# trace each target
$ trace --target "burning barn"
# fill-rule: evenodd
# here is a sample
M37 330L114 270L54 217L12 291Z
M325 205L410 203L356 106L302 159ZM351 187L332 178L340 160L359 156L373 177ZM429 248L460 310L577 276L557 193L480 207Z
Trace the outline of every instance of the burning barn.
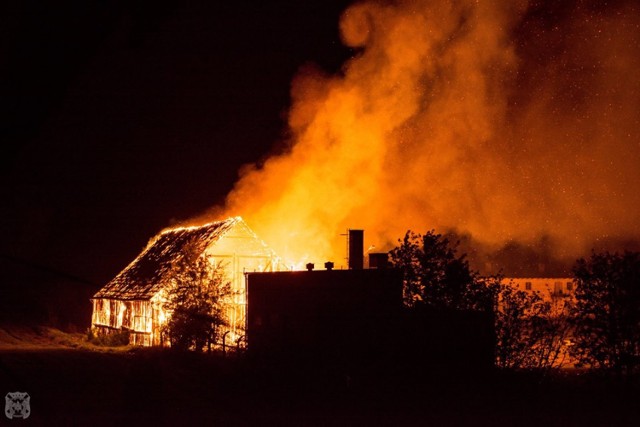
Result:
M189 248L217 263L222 262L232 286L233 295L224 305L232 339L240 339L244 333L246 310L245 271L273 271L278 269L279 260L275 253L261 241L239 216L222 221L209 223L201 226L181 227L166 230L155 236L137 258L93 296L92 330L98 334L106 334L126 329L130 334L130 343L145 346L162 344L160 330L168 315L163 308L164 299L163 293L172 264Z

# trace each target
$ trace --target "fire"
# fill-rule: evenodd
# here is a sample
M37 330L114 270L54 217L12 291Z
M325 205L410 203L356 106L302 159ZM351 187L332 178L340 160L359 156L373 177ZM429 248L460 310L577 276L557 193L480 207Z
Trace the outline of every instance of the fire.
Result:
M343 42L357 51L339 74L329 75L313 67L304 67L292 83L288 124L292 138L287 151L270 157L264 164L246 166L224 206L215 209L195 221L240 214L277 253L297 268L311 262L335 261L337 268L344 263L345 243L341 233L348 228L366 229L366 246L389 247L408 229L456 229L495 249L512 240L528 244L546 235L562 255L581 254L598 241L624 236L636 239L640 234L640 192L635 190L640 180L640 89L640 81L633 77L640 68L639 11L632 1L606 8L575 3L546 16L539 5L525 2L421 1L384 2L364 1L345 10L339 23Z

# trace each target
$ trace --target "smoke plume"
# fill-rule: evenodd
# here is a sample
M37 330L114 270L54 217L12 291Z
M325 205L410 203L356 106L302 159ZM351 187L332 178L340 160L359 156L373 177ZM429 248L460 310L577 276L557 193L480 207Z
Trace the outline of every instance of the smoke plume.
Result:
M345 229L364 228L366 245L375 245L377 251L391 248L408 229L421 232L433 229L466 235L486 251L503 251L511 245L547 248L555 257L576 259L595 247L622 237L633 242L640 236L640 79L636 78L640 67L640 14L635 2L616 2L603 6L599 2L419 0L357 3L345 10L340 21L342 41L357 52L335 76L313 67L304 67L292 83L288 126L292 137L286 152L274 155L259 165L246 166L219 215L242 215L250 226L285 259L297 262L334 260L340 266L345 255Z

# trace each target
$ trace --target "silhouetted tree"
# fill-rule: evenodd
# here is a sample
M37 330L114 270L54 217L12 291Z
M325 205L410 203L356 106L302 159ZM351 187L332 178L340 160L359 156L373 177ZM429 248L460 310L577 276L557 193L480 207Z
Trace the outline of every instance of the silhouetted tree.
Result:
M181 259L172 265L172 270L166 289L166 300L164 308L170 316L163 330L169 339L172 348L201 350L206 346L210 349L212 344L218 340L221 328L226 325L222 304L223 300L231 294L231 285L225 276L224 270L221 264L216 264L205 256L196 256L194 252L187 250Z
M581 363L597 368L613 369L619 373L631 373L640 361L640 252L627 252L621 253L593 253L589 259L579 259L573 269L577 287L575 292L576 304L573 318L575 323L574 342L572 353Z
M471 270L465 255L457 255L457 245L452 243L446 238L432 230L423 235L415 233L409 230L399 242L399 246L390 251L391 264L402 271L404 286L403 296L406 307L418 307L423 306L437 308L466 309L485 310L491 307L493 298L493 288L487 283L496 281L489 278L481 278L478 273Z
M563 362L565 341L569 334L568 312L565 306L566 301L545 301L539 293L532 293L517 289L510 283L501 283L497 292L497 306L495 312L495 321L497 342L496 349L496 365L502 368L518 369L523 368L548 369L559 366Z
M496 335L497 339L496 354L496 365L502 368L520 368L525 366L534 340L532 333L532 316L537 316L541 306L541 297L536 294L530 294L524 291L516 289L508 284L501 284L500 287L496 312Z
M551 301L545 301L539 316L535 320L532 326L537 332L538 339L533 348L531 362L529 366L533 368L543 369L558 368L564 364L568 355L567 343L572 334L571 312L573 305L572 300L562 297L552 296Z
M423 235L408 231L397 247L390 251L391 264L403 272L405 305L414 309L425 308L485 311L491 311L494 317L494 328L496 343L495 364L500 367L513 369L524 368L548 369L559 365L563 356L564 342L570 332L564 303L545 301L541 295L516 289L512 284L505 283L501 275L484 277L472 271L465 255L457 255L457 244L453 244L445 237L432 230Z

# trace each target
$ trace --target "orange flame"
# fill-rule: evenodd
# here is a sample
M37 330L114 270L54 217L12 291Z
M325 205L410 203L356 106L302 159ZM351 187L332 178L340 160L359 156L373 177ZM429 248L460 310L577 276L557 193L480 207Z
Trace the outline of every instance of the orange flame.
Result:
M344 43L359 50L338 75L328 75L308 66L293 81L289 127L294 136L288 152L270 157L263 165L246 166L223 208L214 210L221 216L240 215L281 256L301 266L307 261L334 260L337 268L345 257L344 229L365 228L365 244L388 249L406 230L453 229L469 233L482 244L497 246L511 240L531 242L543 235L553 239L560 253L580 254L596 240L617 235L640 236L640 137L640 80L634 77L640 69L639 14L633 3L606 10L591 10L583 4L544 20L528 2L416 1L383 4L371 1L356 4L345 11L339 24Z

